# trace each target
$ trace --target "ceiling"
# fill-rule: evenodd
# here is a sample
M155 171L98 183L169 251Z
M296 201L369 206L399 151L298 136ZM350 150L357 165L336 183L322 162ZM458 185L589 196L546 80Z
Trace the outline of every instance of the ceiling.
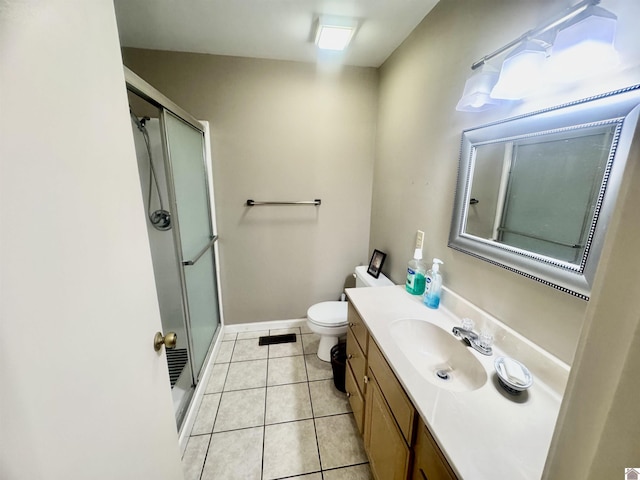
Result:
M298 61L314 63L320 60L333 60L347 65L379 67L403 41L439 0L114 0L122 46L152 49ZM319 14L354 17L360 19L360 26L347 51L341 53L317 51L313 42L312 26Z

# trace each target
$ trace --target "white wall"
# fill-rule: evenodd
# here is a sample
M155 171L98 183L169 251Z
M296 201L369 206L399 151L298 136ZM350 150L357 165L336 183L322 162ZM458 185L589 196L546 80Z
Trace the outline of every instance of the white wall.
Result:
M456 112L455 108L471 70L472 63L551 17L573 2L552 0L517 2L510 0L481 0L470 2L441 0L410 36L381 67L375 174L374 178L370 248L378 248L388 253L387 266L392 279L397 282L403 282L407 261L412 255L416 229L425 230L424 258L438 257L444 260L443 273L445 284L569 364L574 356L587 307L586 302L529 279L447 247L455 189L462 131L500 119L640 82L640 32L634 19L640 18L640 1L606 0L601 4L618 14L619 22L617 42L622 62L616 71L585 82L561 86L551 84L539 94L522 102L479 113Z
M291 62L133 49L124 48L123 55L127 66L197 118L210 121L213 170L219 239L222 297L226 324L305 317L308 306L320 301L339 299L346 277L353 272L354 266L368 263L371 252L368 245L376 117L377 71L371 68L348 67L334 72L323 71L314 65ZM250 200L303 200L322 199L321 207L245 207L245 201Z
M182 474L165 357L153 351L152 338L160 322L143 212L112 1L108 0L25 0L0 3L0 222L0 477L4 480L102 480L181 479Z

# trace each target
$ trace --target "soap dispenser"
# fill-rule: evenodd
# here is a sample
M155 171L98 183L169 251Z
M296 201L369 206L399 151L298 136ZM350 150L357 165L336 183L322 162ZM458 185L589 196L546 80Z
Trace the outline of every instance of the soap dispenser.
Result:
M437 309L439 307L442 285L442 276L439 272L439 266L444 263L439 258L434 258L432 268L426 273L425 284L425 289L423 301L426 306L433 309Z
M426 266L422 261L422 252L424 232L418 230L417 234L416 243L413 259L408 262L407 274L405 286L408 293L415 295L422 295L425 290L425 282Z

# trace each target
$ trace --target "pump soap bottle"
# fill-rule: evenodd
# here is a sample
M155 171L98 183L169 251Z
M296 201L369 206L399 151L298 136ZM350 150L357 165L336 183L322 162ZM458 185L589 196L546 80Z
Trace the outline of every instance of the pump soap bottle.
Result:
M426 266L422 261L422 253L424 232L417 230L416 247L414 253L413 259L408 262L407 275L405 287L408 292L414 295L423 295L425 288L425 280Z
M427 273L425 283L426 283L423 301L426 306L433 309L437 309L439 307L442 285L442 276L439 272L439 265L444 264L439 258L434 258L432 268Z

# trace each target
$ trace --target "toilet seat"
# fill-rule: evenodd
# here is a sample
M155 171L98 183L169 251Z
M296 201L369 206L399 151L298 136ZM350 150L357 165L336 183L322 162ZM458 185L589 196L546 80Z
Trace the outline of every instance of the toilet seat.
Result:
M347 313L348 311L347 302L337 301L329 301L316 304L308 309L307 314L309 321L317 325L327 327L339 327L347 324Z

